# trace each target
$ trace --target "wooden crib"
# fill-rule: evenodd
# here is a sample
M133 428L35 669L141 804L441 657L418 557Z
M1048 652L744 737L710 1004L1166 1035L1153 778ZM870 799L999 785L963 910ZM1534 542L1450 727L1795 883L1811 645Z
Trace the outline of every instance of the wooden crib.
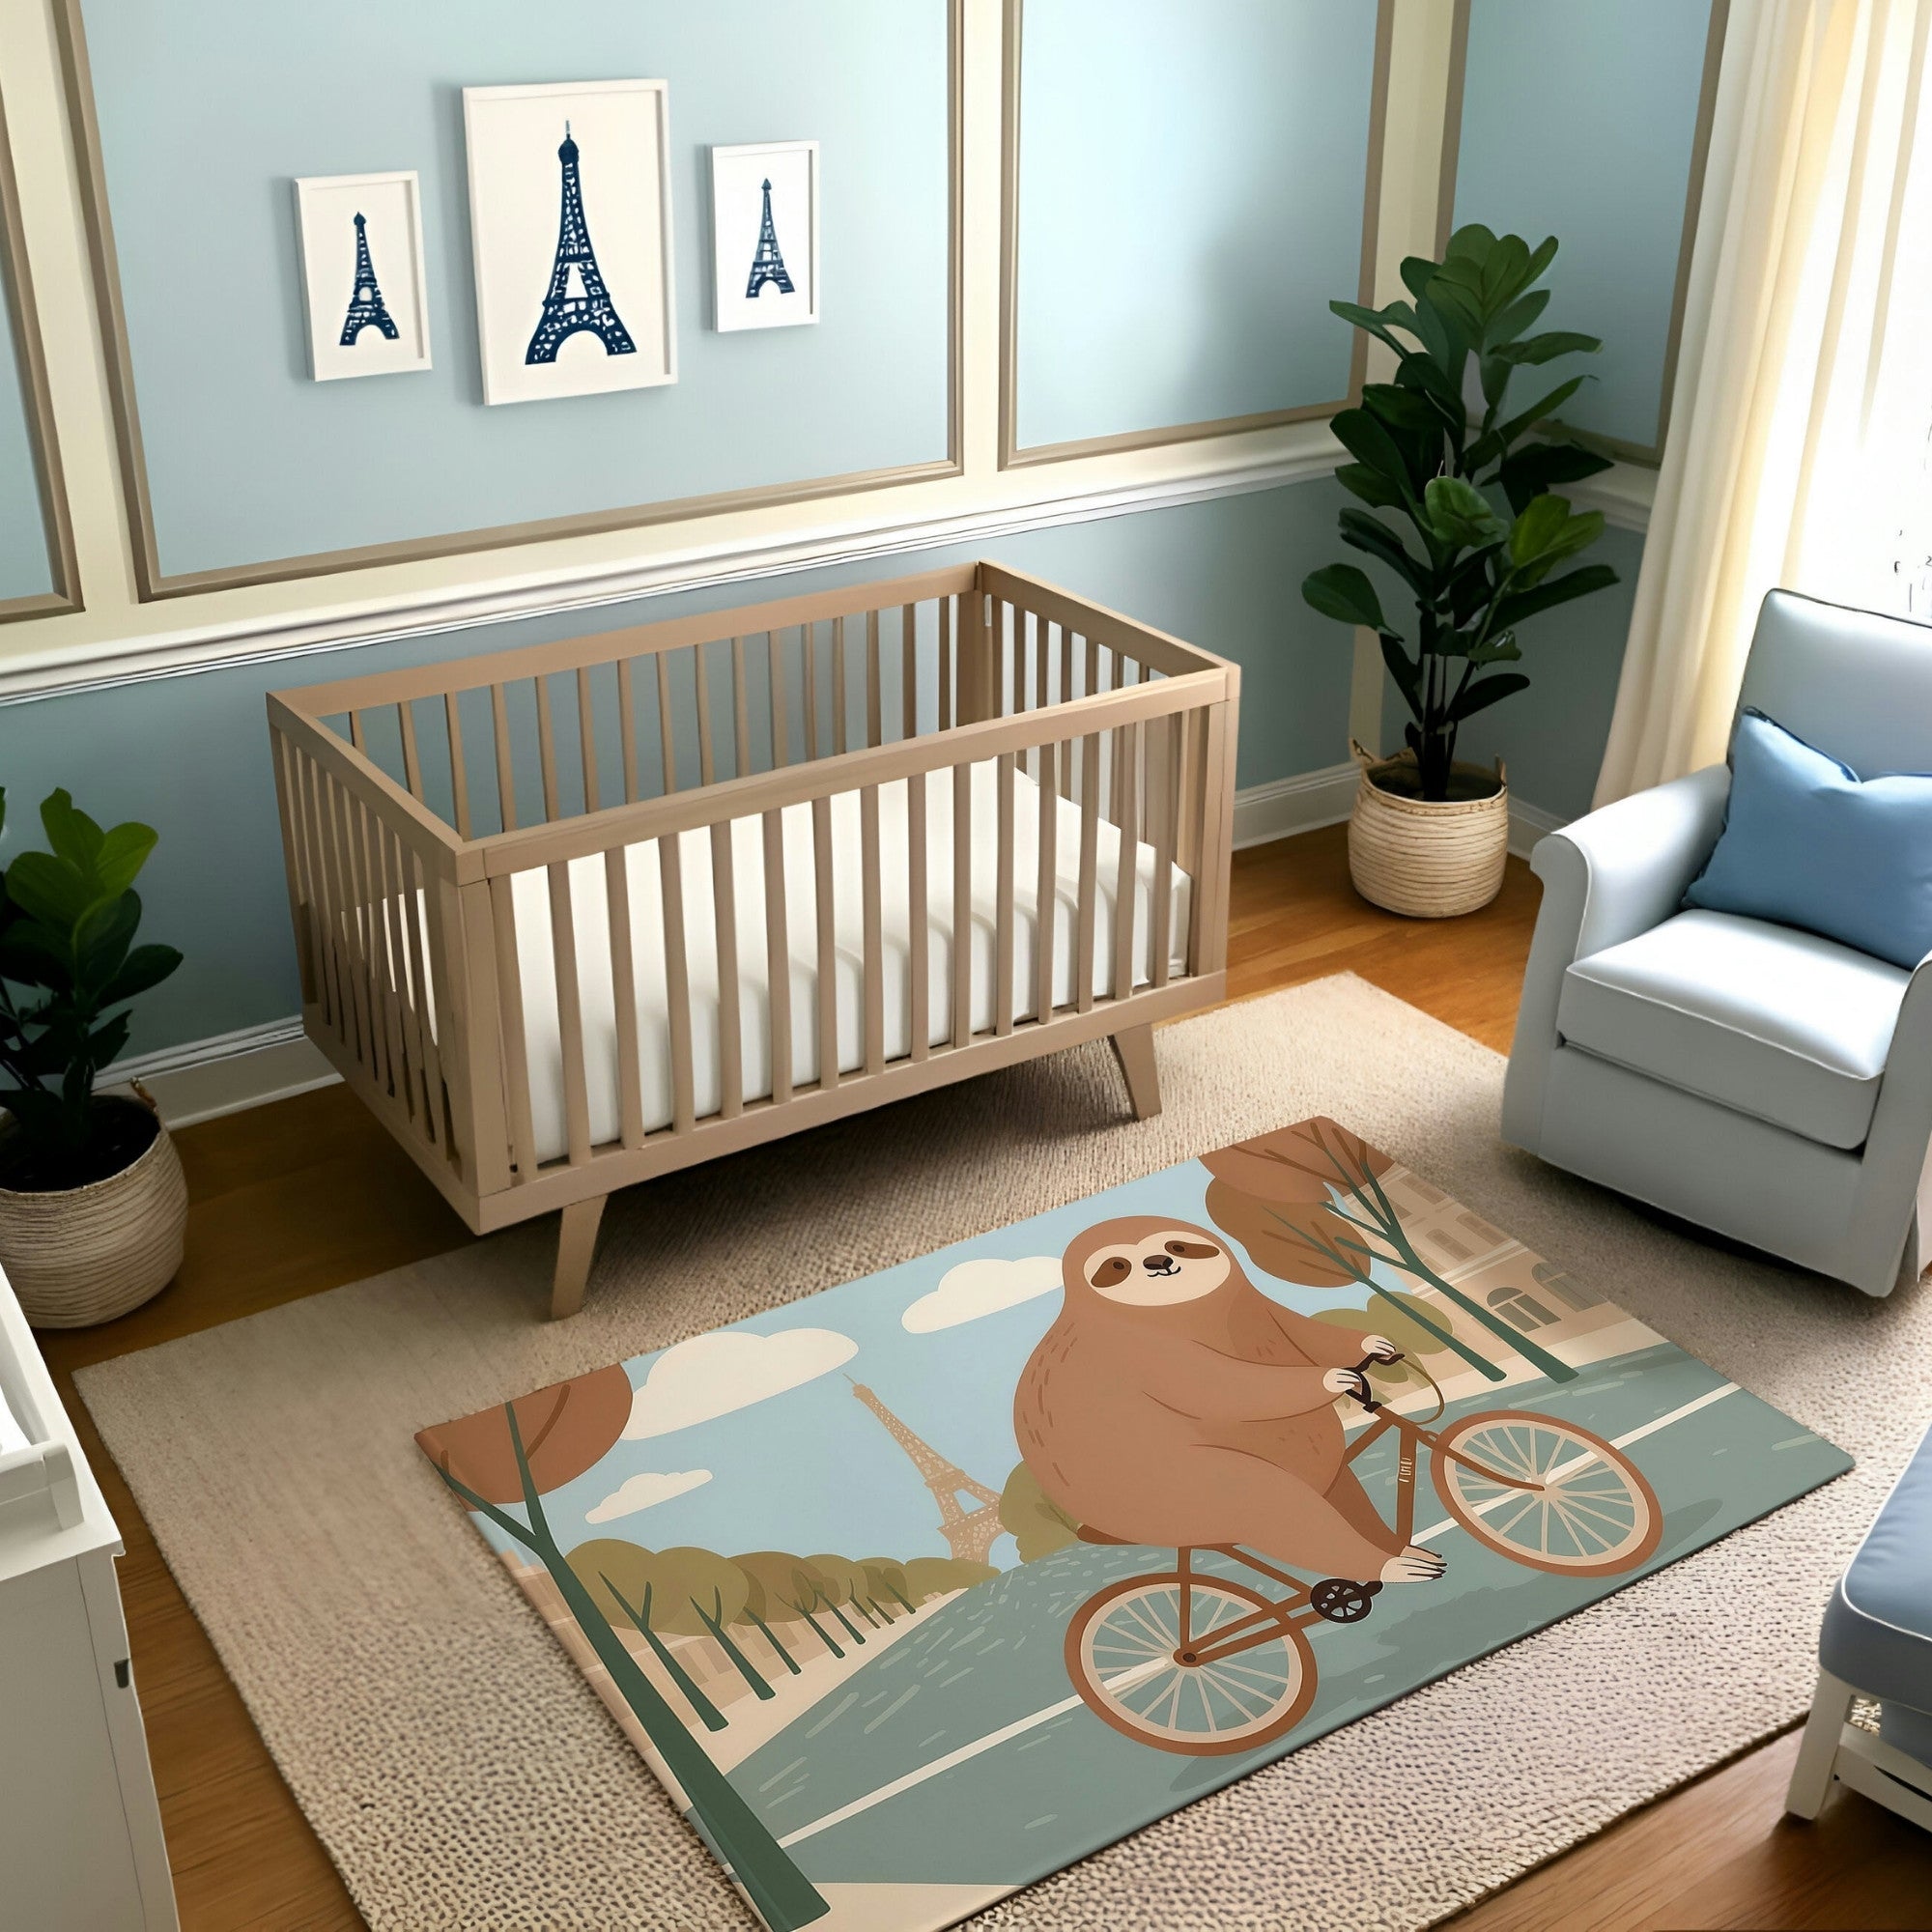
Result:
M1238 670L1221 659L1006 568L982 564L270 695L267 701L306 1031L478 1234L560 1208L553 1316L580 1306L605 1199L613 1189L892 1099L1103 1035L1111 1037L1137 1115L1159 1108L1151 1025L1223 997Z

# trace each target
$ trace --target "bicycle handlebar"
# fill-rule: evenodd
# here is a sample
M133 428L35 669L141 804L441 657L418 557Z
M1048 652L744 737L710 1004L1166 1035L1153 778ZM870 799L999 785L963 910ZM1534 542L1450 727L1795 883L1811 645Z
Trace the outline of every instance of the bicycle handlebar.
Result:
M1352 1372L1362 1378L1367 1393L1353 1396L1364 1411L1372 1415L1378 1413L1383 1405L1374 1394L1373 1385L1368 1382L1368 1373L1371 1368L1380 1367L1387 1368L1406 1360L1405 1354L1399 1352L1387 1359L1371 1353L1354 1366Z

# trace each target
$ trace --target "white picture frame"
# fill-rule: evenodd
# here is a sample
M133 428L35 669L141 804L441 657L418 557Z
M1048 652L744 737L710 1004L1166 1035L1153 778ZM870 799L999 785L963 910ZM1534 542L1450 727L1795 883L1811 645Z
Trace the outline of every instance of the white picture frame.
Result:
M820 154L817 140L802 140L712 147L711 157L715 327L724 332L814 324L820 320ZM764 233L768 202L777 253L776 275Z
M674 383L676 374L668 92L665 80L611 81L465 88L464 108L471 231L484 395L490 405L624 390ZM570 234L571 177L582 220L579 236Z
M371 375L427 370L432 367L419 179L414 170L328 177L297 178L294 183L303 295L312 379L318 382Z

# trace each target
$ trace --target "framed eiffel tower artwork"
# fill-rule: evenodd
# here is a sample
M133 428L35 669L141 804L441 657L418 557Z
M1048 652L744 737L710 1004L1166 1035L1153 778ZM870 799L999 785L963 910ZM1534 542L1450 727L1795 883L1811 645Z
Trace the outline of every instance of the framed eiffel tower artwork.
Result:
M464 97L472 242L485 403L496 404L575 396L669 384L676 380L667 84L662 79L467 88Z
M419 185L415 171L298 179L295 184L311 369L315 381L430 369L431 359Z
M817 323L820 315L819 144L813 140L715 147L711 150L715 325L721 332Z

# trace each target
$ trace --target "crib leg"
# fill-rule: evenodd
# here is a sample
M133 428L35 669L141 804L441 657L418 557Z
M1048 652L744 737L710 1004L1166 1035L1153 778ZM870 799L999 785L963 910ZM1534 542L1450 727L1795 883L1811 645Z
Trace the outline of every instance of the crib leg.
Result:
M556 1262L549 1318L554 1321L574 1315L581 1309L594 1252L598 1230L608 1196L598 1196L567 1206L561 1212Z
M1110 1041L1128 1090L1130 1101L1136 1119L1145 1120L1160 1112L1161 1103L1151 1024L1145 1024L1111 1035Z

